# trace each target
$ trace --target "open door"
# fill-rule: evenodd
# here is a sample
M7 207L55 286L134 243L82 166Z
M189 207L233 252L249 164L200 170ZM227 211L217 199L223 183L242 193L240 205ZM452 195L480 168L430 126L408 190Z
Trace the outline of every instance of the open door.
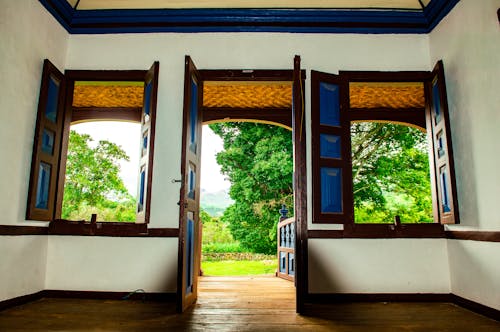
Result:
M199 211L200 189L201 131L201 117L200 108L202 101L203 84L199 73L190 57L186 55L185 62L185 72L184 95L182 149L180 202L179 200L180 213L178 261L177 306L177 311L182 312L197 301L197 281L199 273L200 259L199 236L200 228Z
M307 277L308 273L307 258L307 181L306 158L306 133L305 120L304 97L304 85L305 75L302 73L300 65L301 59L297 54L294 59L293 86L292 121L294 148L294 187L295 231L295 265L296 303L296 312L301 314L304 310L305 297L308 291L308 281Z

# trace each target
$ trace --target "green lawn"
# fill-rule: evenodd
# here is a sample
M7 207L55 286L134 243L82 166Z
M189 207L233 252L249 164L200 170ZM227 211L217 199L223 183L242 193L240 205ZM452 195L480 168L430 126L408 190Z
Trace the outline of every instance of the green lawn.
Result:
M251 275L274 274L277 268L277 260L260 260L256 261L244 260L224 260L222 261L203 261L201 265L205 276L246 276Z

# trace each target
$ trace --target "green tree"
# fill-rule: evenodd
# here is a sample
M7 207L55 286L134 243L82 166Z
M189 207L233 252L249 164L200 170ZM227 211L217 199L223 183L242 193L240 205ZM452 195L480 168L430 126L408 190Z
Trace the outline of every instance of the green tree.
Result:
M244 247L253 252L273 254L276 250L276 227L279 217L279 210L282 203L293 207L293 186L292 182L293 166L292 154L293 148L291 132L283 128L270 125L242 122L244 123L221 123L209 125L211 129L223 139L224 150L218 153L217 161L221 166L221 170L231 181L230 197L236 202L227 208L222 217L223 221L228 224L233 237Z
M120 168L119 161L130 159L118 145L108 141L99 141L95 147L91 147L92 138L88 135L71 131L69 137L62 214L63 219L89 219L92 213L98 214L99 220L114 221L135 221L135 198L129 194L119 174Z
M356 222L392 222L395 215L400 215L402 222L432 222L432 205L430 189L429 163L427 149L426 134L417 129L403 125L371 122L352 123L351 129L353 176L353 188Z

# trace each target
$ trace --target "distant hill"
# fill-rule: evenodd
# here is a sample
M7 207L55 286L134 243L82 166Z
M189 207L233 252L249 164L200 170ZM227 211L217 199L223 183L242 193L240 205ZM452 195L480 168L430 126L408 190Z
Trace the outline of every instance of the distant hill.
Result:
M208 192L204 189L202 189L200 199L200 204L203 209L213 217L221 217L227 207L231 205L234 201L229 197L229 193L225 190L221 190L216 192Z

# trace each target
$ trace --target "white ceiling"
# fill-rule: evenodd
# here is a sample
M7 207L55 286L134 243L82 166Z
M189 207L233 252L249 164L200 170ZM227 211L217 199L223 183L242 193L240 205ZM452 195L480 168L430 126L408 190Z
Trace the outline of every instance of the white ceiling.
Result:
M73 8L77 5L77 10L108 9L183 9L206 8L218 8L222 9L233 8L301 8L346 9L387 9L385 10L395 9L422 10L422 5L427 6L431 0L326 0L221 0L79 0L66 0Z

